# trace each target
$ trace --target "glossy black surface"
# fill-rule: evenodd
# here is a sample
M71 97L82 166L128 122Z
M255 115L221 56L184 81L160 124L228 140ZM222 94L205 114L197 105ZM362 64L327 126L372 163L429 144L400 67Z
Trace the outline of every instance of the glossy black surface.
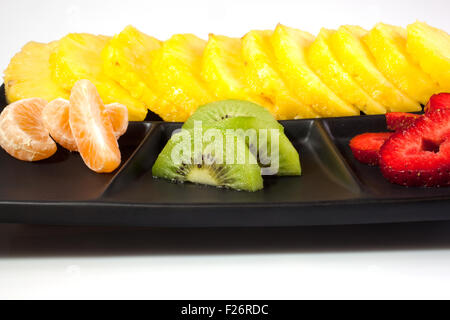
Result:
M60 148L56 155L49 159L38 163L25 163L14 159L0 149L0 222L67 225L118 225L174 227L283 226L353 224L419 221L450 220L450 189L405 188L392 185L385 181L377 168L365 166L354 160L348 147L349 140L358 133L387 130L383 116L365 116L349 118L283 121L286 133L300 153L303 172L302 177L266 177L264 190L254 193L240 192L190 184L181 185L154 179L151 174L152 165L172 133L180 124L164 123L151 113L145 122L131 123L128 132L119 140L123 158L122 166L114 173L105 175L95 174L86 167L78 154L68 152ZM6 104L2 88L0 103L2 107Z

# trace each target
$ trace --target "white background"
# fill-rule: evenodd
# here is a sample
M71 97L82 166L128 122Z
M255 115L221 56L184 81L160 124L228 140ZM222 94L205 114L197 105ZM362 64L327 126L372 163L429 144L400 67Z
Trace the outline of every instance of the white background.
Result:
M2 49L0 53L0 67L4 69L14 53L30 40L48 42L59 38L70 32L85 32L110 35L120 32L126 25L132 24L143 31L164 40L173 34L191 32L206 39L208 33L215 33L236 36L241 36L252 29L274 28L278 22L315 33L322 27L335 28L342 24L358 24L368 29L380 21L404 26L418 19L449 31L450 23L448 16L450 5L448 0L311 0L234 0L218 1L196 0L163 0L159 1L149 0L73 0L69 1L59 0L0 0L1 5L0 16Z
M38 227L14 225L0 226L0 298L202 298L269 299L288 298L450 298L450 224L445 223L350 227L278 229L180 230ZM129 23L163 40L174 33L191 32L205 38L209 32L240 36L252 29L272 28L279 22L315 33L322 27L334 28L342 24L359 24L367 28L379 21L404 26L419 19L450 32L450 2L446 0L408 1L404 0L338 1L239 0L217 1L181 1L85 0L81 1L41 0L1 0L0 14L1 32L0 67L5 69L10 58L29 40L46 42L57 39L69 32L87 32L113 35Z

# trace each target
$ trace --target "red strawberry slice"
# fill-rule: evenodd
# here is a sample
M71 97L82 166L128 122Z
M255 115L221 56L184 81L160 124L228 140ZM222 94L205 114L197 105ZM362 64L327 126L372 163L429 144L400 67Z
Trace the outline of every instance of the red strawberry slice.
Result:
M436 94L431 97L428 103L425 108L425 112L427 113L437 109L445 109L450 108L450 93L439 93L441 94Z
M387 140L391 137L392 133L366 133L357 136L353 138L350 142L350 147L352 151L355 158L359 161L363 163L375 166L379 164L379 153L380 149Z
M383 146L380 151L380 167L384 177L393 183L406 186L421 186L430 187L434 186L439 187L450 186L450 109L438 109L430 112L416 121L413 126L405 130L395 133Z
M390 113L386 114L386 119L388 130L394 131L398 131L406 129L413 125L418 118L420 118L420 115L413 114L409 113L397 112L392 112L394 113Z

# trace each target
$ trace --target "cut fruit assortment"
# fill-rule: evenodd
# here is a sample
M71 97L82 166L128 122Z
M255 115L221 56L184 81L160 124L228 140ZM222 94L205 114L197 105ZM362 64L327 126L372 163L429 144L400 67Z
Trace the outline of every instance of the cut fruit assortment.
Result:
M113 37L84 34L71 34L50 44L29 43L11 60L4 77L8 103L28 98L40 98L50 101L60 98L68 99L73 85L79 80L88 79L96 86L103 101L108 104L117 102L128 107L130 121L144 120L149 109L166 121L185 122L199 106L212 102L230 99L248 100L263 106L278 120L306 118L349 116L364 114L383 114L387 112L410 112L421 111L421 106L435 93L450 91L450 37L446 32L417 21L405 28L379 23L370 31L357 26L342 26L336 30L322 29L318 36L279 24L274 30L252 30L241 39L212 34L207 41L190 34L178 34L165 41L150 37L130 25Z
M362 162L374 165L379 164L383 176L392 183L405 186L440 187L450 186L450 94L442 93L431 98L427 106L426 113L421 116L413 114L386 114L388 128L396 131L392 133L367 133L356 137L349 143L355 158Z
M30 162L43 160L51 157L57 150L56 142L69 151L79 151L86 165L92 170L99 173L108 173L114 171L120 165L121 157L117 139L126 132L128 125L128 115L127 108L123 105L116 103L104 106L95 86L88 80L77 81L71 91L70 101L60 98L47 103L45 99L35 98L20 100L7 106L0 115L0 145L4 150L17 159Z
M363 163L380 167L383 176L392 183L407 186L450 186L450 93L450 61L450 35L420 21L403 28L380 23L369 31L357 26L343 25L336 30L322 29L318 36L279 24L274 30L252 30L240 39L211 34L207 42L191 34L178 34L163 42L129 26L113 37L88 34L70 34L57 41L46 44L29 42L13 57L4 75L6 96L9 104L0 115L0 146L13 157L25 161L39 161L51 157L57 150L57 144L72 152L78 152L86 165L96 173L111 173L121 165L121 154L117 140L127 131L129 121L143 121L149 109L165 121L184 122L181 132L173 135L157 159L152 170L153 176L181 183L188 182L238 190L255 191L263 189L265 175L300 176L302 172L298 152L285 134L283 126L276 120L385 114L387 127L392 132L366 133L351 140L350 147L356 159ZM209 144L198 145L198 133L203 141L209 134ZM234 146L244 146L244 150L228 149L230 140ZM425 114L420 115L409 112L420 112L426 103ZM226 139L218 145L219 136ZM180 157L180 144L184 143Z

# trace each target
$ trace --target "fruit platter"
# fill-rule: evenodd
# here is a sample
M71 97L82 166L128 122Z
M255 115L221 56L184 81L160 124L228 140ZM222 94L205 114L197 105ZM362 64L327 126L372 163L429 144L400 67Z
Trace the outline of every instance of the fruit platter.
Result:
M415 22L404 28L381 23L368 30L356 26L344 25L335 30L323 29L316 35L280 24L273 30L252 30L239 39L210 34L207 41L190 34L177 34L163 42L129 26L114 36L71 34L48 44L29 42L14 56L5 71L0 96L0 223L19 223L73 225L112 225L170 227L255 227L383 223L450 220L450 34L422 22Z

